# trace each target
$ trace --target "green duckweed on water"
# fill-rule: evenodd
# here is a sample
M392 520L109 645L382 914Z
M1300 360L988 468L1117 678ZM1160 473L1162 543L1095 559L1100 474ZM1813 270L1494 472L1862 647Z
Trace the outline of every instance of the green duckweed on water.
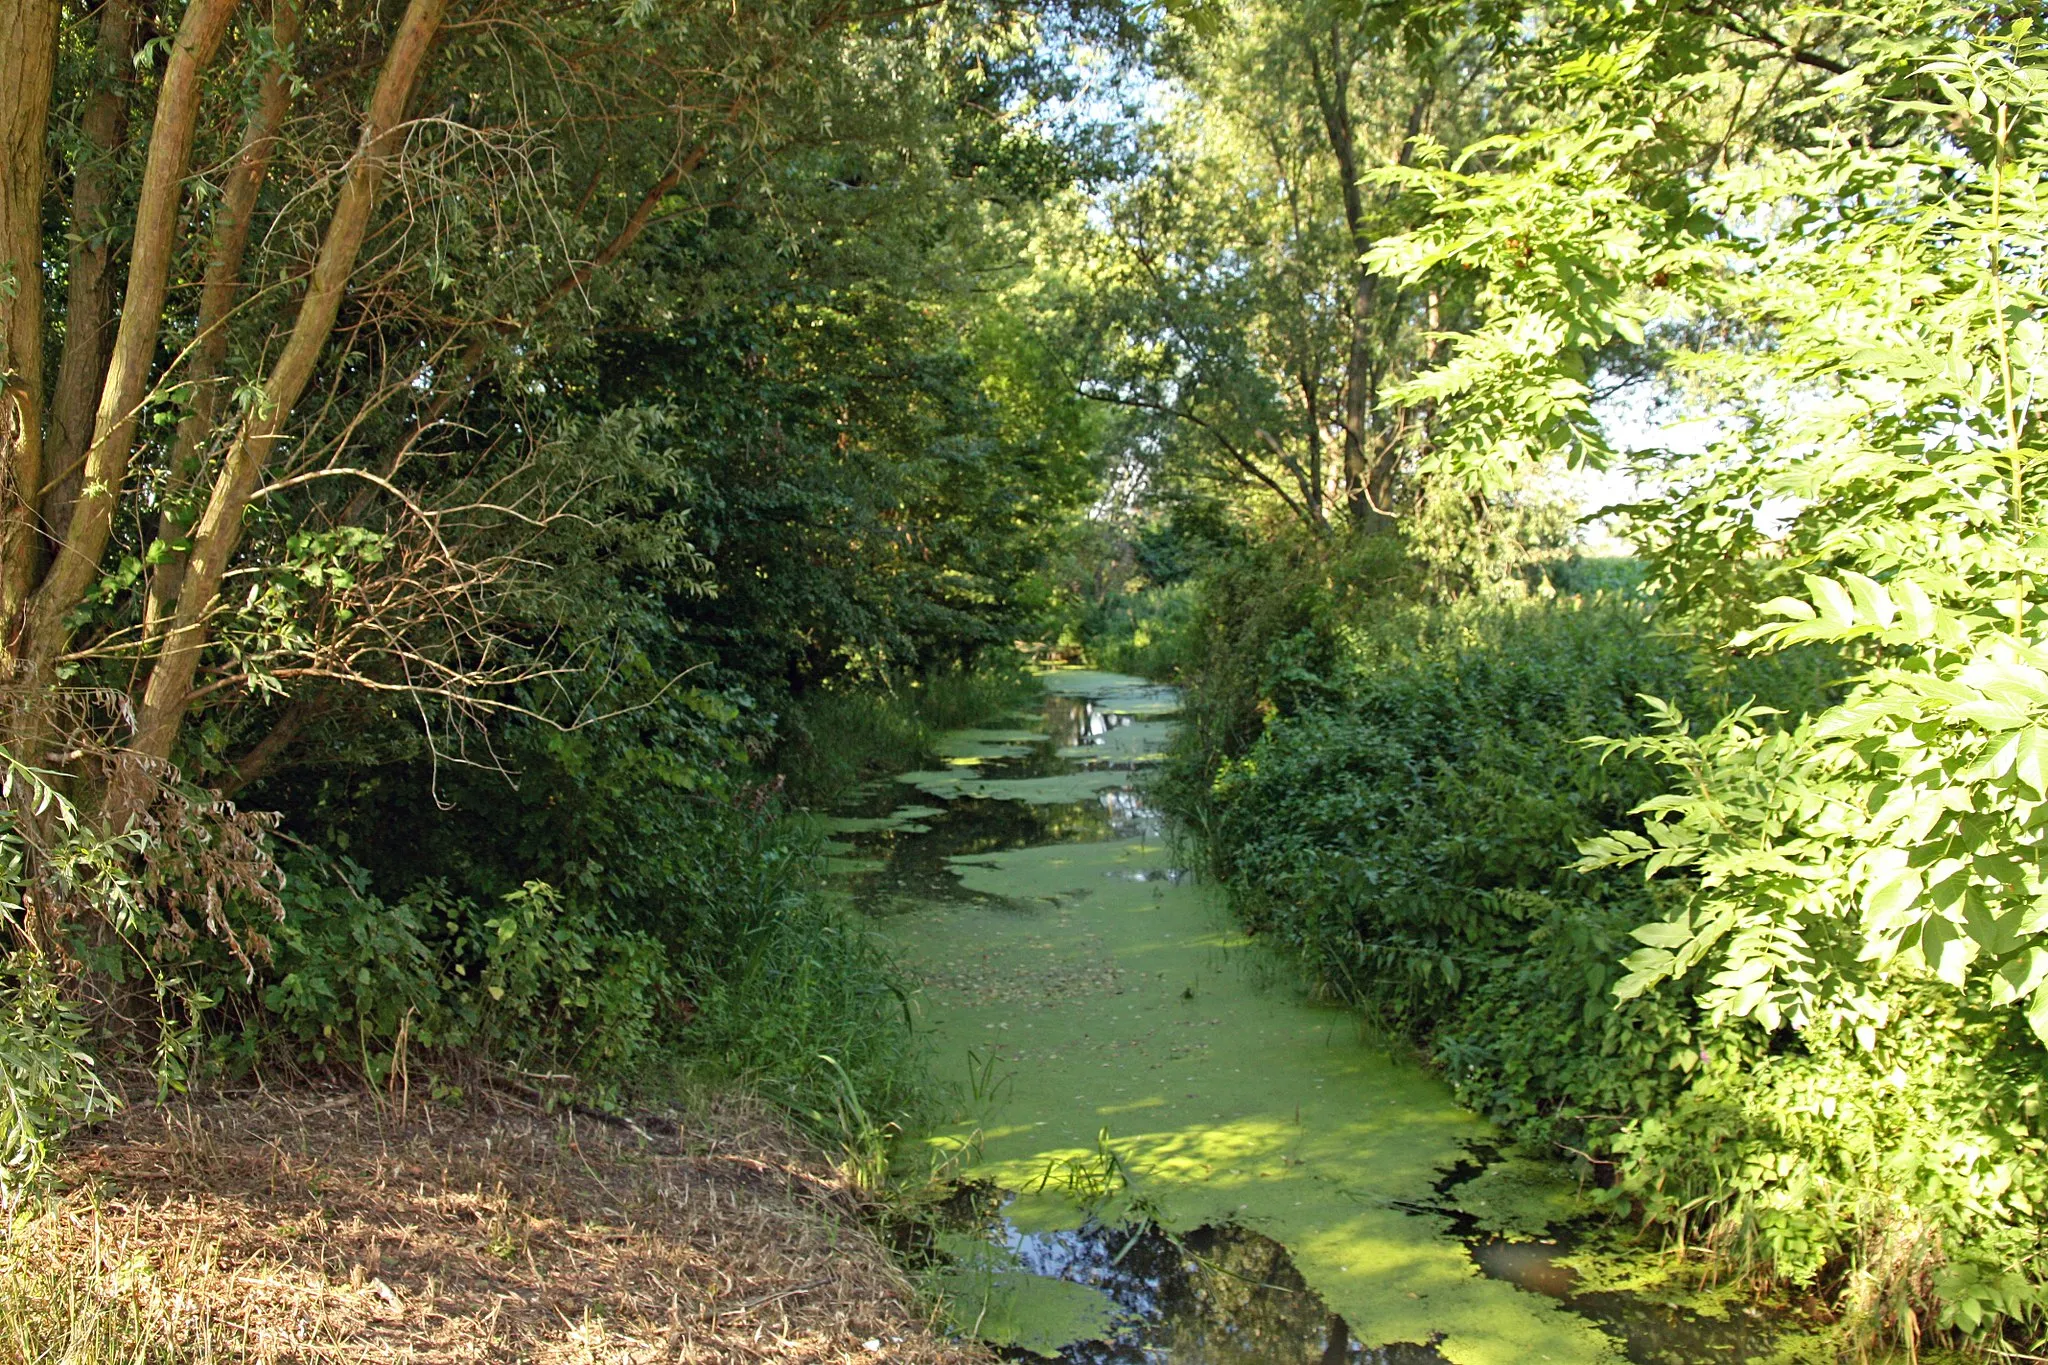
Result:
M1471 1217L1478 1231L1514 1242L1541 1239L1552 1227L1585 1211L1574 1189L1560 1179L1554 1162L1513 1154L1486 1165L1475 1177L1456 1186L1451 1193L1450 1205Z
M954 761L978 762L985 759L1021 756L1043 741L1044 733L1034 730L1017 730L972 729L948 732L940 736L934 746L937 756Z
M1003 1215L1013 1236L1076 1231L1089 1222L1154 1223L1171 1234L1234 1224L1282 1243L1299 1273L1365 1348L1427 1342L1455 1365L1595 1364L1622 1360L1620 1342L1557 1300L1483 1275L1462 1235L1471 1229L1512 1242L1532 1240L1585 1209L1553 1163L1516 1152L1440 1195L1445 1174L1497 1136L1431 1075L1368 1041L1352 1013L1307 1000L1290 970L1232 926L1219 894L1182 876L1156 838L1114 838L957 855L944 860L969 896L914 905L885 922L921 985L938 1067L968 1099L966 1118L926 1138L933 1167L1010 1192ZM968 731L946 746L954 766L898 778L936 802L975 797L1045 806L1109 801L1170 738L1173 691L1114 675L1064 669L1047 676L1049 725L1029 751L1016 731ZM948 1266L937 1278L958 1328L991 1342L1046 1354L1111 1330L1120 1311L1103 1290L1031 1273L1009 1247L956 1231L940 1235ZM1038 776L1002 776L1003 759L1042 773L1047 746L1057 758L1117 765ZM934 807L903 806L875 825L896 837L938 816Z
M1156 762L1162 759L1172 734L1172 723L1161 720L1134 719L1107 730L1087 743L1063 746L1057 749L1057 756L1064 760L1130 765Z
M1063 668L1046 671L1040 678L1047 691L1052 696L1087 700L1100 711L1111 714L1137 716L1167 716L1181 709L1178 689L1134 677L1079 668Z
M965 886L1030 910L949 906L898 918L890 927L927 977L927 1003L941 1058L963 1072L978 1061L986 1073L972 1084L991 1099L977 1121L934 1136L933 1144L958 1155L964 1174L1021 1192L1007 1213L1022 1232L1078 1227L1089 1213L1067 1173L1088 1168L1103 1132L1129 1182L1125 1196L1173 1231L1235 1221L1287 1245L1301 1274L1366 1346L1429 1341L1458 1365L1618 1360L1614 1345L1584 1318L1479 1273L1444 1215L1408 1212L1401 1206L1433 1202L1435 1182L1486 1131L1431 1077L1362 1042L1351 1017L1260 981L1262 956L1229 928L1211 891L1169 879L1169 860L1158 844L1119 840L1028 849L956 861ZM1064 1327L1024 1322L1011 1341L1040 1348Z
M831 835L885 832L918 833L929 832L930 826L924 822L942 813L940 808L921 805L903 805L883 816L873 817L835 816L824 818L823 829Z
M945 799L969 797L1055 805L1087 800L1101 792L1128 784L1129 772L1106 770L1065 773L1033 778L985 778L975 768L952 771L924 771L901 774L897 779L930 796Z

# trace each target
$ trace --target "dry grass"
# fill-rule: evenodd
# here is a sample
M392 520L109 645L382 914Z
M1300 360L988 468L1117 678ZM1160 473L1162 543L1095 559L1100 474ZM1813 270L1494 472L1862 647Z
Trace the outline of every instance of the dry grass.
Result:
M219 1360L393 1362L899 1361L965 1365L980 1354L937 1336L833 1167L757 1108L728 1102L685 1118L623 1127L534 1111L430 1108L400 1123L357 1090L138 1108L70 1145L58 1166L61 1191L27 1208L0 1237L0 1364Z

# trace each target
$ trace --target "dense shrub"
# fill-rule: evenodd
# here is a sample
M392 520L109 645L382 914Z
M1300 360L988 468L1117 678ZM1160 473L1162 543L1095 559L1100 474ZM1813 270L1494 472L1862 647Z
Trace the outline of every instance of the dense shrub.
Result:
M1579 841L1640 825L1639 803L1663 794L1669 778L1639 755L1582 741L1645 734L1657 716L1644 693L1710 713L1755 699L1800 715L1831 701L1839 664L1815 651L1713 660L1660 630L1649 603L1628 593L1415 607L1344 591L1330 572L1269 559L1262 573L1209 584L1197 621L1210 632L1189 698L1193 714L1164 787L1248 927L1298 957L1320 991L1366 1009L1422 1046L1467 1103L1526 1139L1554 1141L1593 1160L1608 1204L1763 1278L1827 1290L1858 1337L2042 1320L2037 1214L2048 1194L2040 1041L1984 988L1902 978L1872 1001L1890 1024L1876 1033L1820 1018L1767 1031L1702 1007L1708 969L1696 969L1618 1005L1614 992L1641 927L1676 918L1697 884L1614 867L1579 870Z
M1657 772L1641 762L1609 761L1577 742L1587 733L1630 733L1641 724L1640 694L1692 687L1688 659L1650 632L1642 604L1624 599L1390 608L1372 624L1316 641L1312 628L1288 637L1267 655L1270 674L1229 680L1264 694L1271 716L1237 758L1182 750L1182 778L1208 777L1193 790L1210 860L1255 928L1303 956L1324 988L1424 1035L1462 1014L1475 992L1500 989L1492 971L1539 936L1560 942L1625 933L1651 908L1637 876L1583 877L1568 870L1578 840L1594 836L1659 788Z
M449 768L427 783L416 774L337 767L304 774L284 790L310 840L289 856L281 920L252 915L248 929L271 941L252 997L232 978L229 961L195 958L244 1030L223 1033L243 1065L268 1041L382 1079L409 1049L414 1076L463 1058L557 1079L549 1084L604 1103L659 1098L661 1088L687 1076L747 1083L836 1138L848 1090L878 1122L918 1112L926 1089L920 1045L908 1026L893 963L859 922L827 893L814 833L788 817L783 797L757 759L767 734L742 697L680 690L571 732L535 722L501 728L496 768ZM943 678L938 710L963 704Z
M369 893L362 868L305 858L288 884L285 916L276 926L262 1003L275 1026L312 1060L357 1064L373 1083L382 1084L410 1045L424 1051L466 1049L514 1068L572 1072L599 1094L615 1093L665 1040L658 1017L672 994L672 971L662 943L647 934L607 929L589 909L567 906L554 887L534 881L486 905L450 894L444 882L427 883L393 903Z

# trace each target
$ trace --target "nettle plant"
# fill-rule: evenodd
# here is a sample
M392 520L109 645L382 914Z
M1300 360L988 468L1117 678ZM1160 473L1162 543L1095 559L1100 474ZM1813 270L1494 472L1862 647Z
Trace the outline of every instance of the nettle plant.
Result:
M1758 707L1740 710L1696 735L1667 707L1658 734L1610 746L1658 758L1678 776L1675 790L1643 806L1644 826L1587 842L1583 865L1690 869L1701 887L1685 915L1638 929L1620 998L1705 968L1703 1003L1717 1017L1850 1028L1868 1048L1889 1020L1882 982L1893 970L1932 975L1956 987L1986 976L1992 1005L2023 1004L2034 1031L2048 1041L2048 612L2048 527L2035 389L2048 355L2043 326L2048 52L2024 23L1914 65L1916 98L1892 103L1945 132L1874 150L1848 142L1772 159L1716 188L1722 220L1762 224L1721 302L1769 333L1770 345L1720 356L1712 368L1750 393L1740 438L1746 449L1773 452L1766 473L1729 476L1749 503L1760 493L1802 510L1774 576L1800 587L1765 604L1735 647L1764 650L1821 642L1861 664L1843 700L1788 727Z

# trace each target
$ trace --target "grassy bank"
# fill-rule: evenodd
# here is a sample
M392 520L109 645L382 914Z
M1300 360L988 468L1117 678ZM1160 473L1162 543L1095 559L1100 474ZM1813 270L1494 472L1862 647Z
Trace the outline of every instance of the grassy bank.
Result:
M224 1094L207 1103L143 1106L70 1145L55 1166L60 1191L18 1213L0 1247L0 1364L116 1365L286 1359L364 1362L901 1361L946 1365L981 1358L977 1350L935 1336L919 1299L870 1231L862 1199L828 1155L761 1104L727 1101L611 1122L541 1112L504 1092L458 1110L359 1090L294 1089Z

